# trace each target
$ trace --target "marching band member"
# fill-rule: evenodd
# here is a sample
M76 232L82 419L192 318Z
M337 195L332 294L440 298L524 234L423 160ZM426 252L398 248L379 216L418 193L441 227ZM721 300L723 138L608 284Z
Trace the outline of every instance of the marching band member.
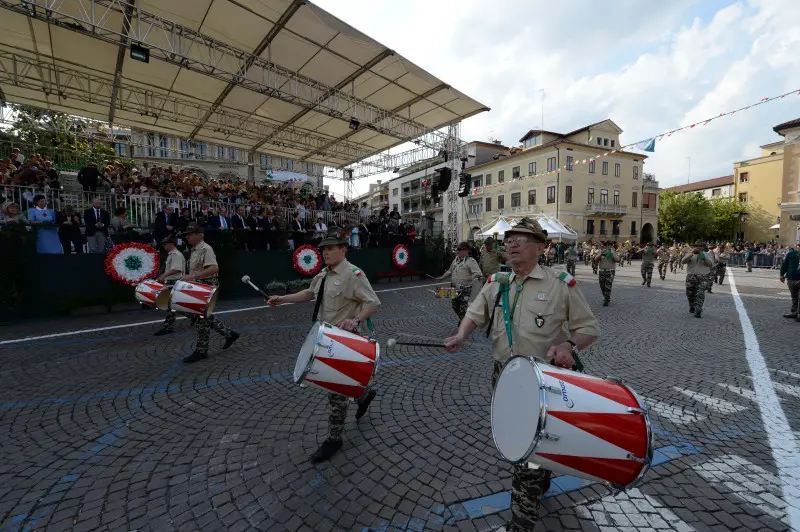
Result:
M457 289L457 295L452 301L452 307L461 322L463 319L467 310L472 292L472 282L482 277L482 273L476 260L469 256L470 245L466 242L461 242L457 247L457 255L446 272L435 280L444 280L447 276L452 276L452 283Z
M616 264L622 261L618 253L614 251L613 246L611 242L602 243L602 249L598 254L596 259L599 272L599 283L604 299L603 306L608 306L610 302L612 288L616 270Z
M575 363L572 355L575 349L584 349L593 343L599 334L598 324L580 290L574 286L574 278L565 272L559 273L548 267L537 265L538 258L545 246L547 236L536 221L525 218L505 233L505 249L513 273L499 273L491 276L476 299L469 307L456 335L445 339L445 348L450 352L457 351L462 342L477 328L487 327L487 336L491 337L494 362L492 384L494 388L506 361L513 355L536 356L550 360L559 367L572 368ZM512 519L508 526L509 531L532 531L538 521L541 496L549 489L552 472L523 463L512 466ZM568 324L571 339L567 339L563 327ZM501 285L511 286L509 290L501 289Z
M218 286L219 280L219 268L214 250L209 244L204 241L204 229L196 224L192 224L184 231L183 235L187 242L192 248L189 261L189 273L179 278L180 280L205 284L212 286ZM228 349L240 336L212 314L197 320L197 342L195 351L184 359L184 363L192 363L207 358L211 328L225 337L225 343L221 349Z
M641 275L643 280L642 285L651 286L652 276L655 263L655 259L656 251L651 242L646 242L644 246L641 250L642 254Z
M694 246L691 252L685 253L680 263L687 265L686 286L686 293L689 304L689 311L696 317L700 319L705 298L706 289L705 285L709 277L709 270L712 266L712 261L703 251L706 245L701 241L697 241Z
M347 231L332 226L319 244L326 267L315 276L309 288L294 294L270 297L267 302L272 307L285 303L295 303L309 301L316 297L316 304L312 317L312 323L320 320L345 330L358 333L361 324L365 322L372 331L371 316L377 311L381 303L365 274L345 258L350 240ZM329 460L341 447L349 400L346 396L337 393L329 392L329 430L327 438L311 458L312 464ZM357 399L358 407L355 419L360 419L366 412L369 405L376 396L376 390L367 388L361 398Z
M178 241L176 236L171 234L161 240L161 244L168 253L164 271L155 281L172 285L185 274L186 262L183 254L177 248ZM153 335L160 336L172 333L177 316L176 312L169 310L168 311L162 328Z
M658 272L661 280L665 280L670 260L670 254L668 248L663 243L658 249L657 255L658 263Z

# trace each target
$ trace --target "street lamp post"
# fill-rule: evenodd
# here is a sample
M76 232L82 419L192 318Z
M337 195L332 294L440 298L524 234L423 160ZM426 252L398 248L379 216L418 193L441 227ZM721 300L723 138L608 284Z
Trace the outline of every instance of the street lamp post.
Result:
M744 241L744 236L743 225L747 220L747 211L739 211L735 213L737 217L739 224L739 231L735 237L735 240L742 242Z

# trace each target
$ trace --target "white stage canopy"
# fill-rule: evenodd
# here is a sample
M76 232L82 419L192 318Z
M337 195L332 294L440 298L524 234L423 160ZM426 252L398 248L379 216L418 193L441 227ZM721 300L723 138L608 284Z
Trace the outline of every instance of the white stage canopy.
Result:
M443 138L438 129L489 109L386 47L306 0L0 0L0 84L6 101L54 110L119 125L333 166L345 166L387 149L421 137L417 145L434 146ZM149 62L131 58L133 52L141 59L149 53Z
M543 229L547 231L548 239L569 242L576 242L578 237L577 233L555 218L542 214L533 214L528 217L536 219ZM501 240L506 231L516 224L519 219L500 216L488 229L484 229L478 236L482 238L493 237L496 232Z

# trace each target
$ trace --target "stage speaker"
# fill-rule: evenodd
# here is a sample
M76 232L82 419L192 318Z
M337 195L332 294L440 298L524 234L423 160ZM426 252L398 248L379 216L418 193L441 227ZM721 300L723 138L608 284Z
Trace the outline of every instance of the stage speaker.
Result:
M435 169L435 178L434 182L437 184L440 191L445 191L449 188L452 176L452 170L447 167Z
M472 182L472 178L471 174L463 173L459 174L459 184L458 197L465 197L469 195L471 187Z

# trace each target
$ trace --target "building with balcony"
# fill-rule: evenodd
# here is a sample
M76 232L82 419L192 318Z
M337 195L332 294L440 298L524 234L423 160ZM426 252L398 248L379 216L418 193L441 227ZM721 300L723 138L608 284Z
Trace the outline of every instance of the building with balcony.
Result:
M407 220L416 222L424 218L437 222L443 222L446 218L447 194L455 194L458 184L458 175L452 175L450 191L440 191L438 202L431 199L433 179L437 169L450 165L440 157L434 157L404 169L388 183L388 195L390 210L399 212ZM464 165L466 170L480 164L485 164L509 150L498 141L492 142L473 141L468 143L466 148L467 160ZM463 211L458 210L454 215L460 220L464 215Z
M779 231L771 228L780 223L782 195L782 186L784 175L784 142L776 142L761 146L761 156L734 163L734 196L742 203L747 204L747 214L743 227L744 239L748 241L772 241L777 239Z
M730 198L735 197L734 176L732 175L703 180L687 184L664 189L665 192L686 193L691 193L698 192L708 199L725 198Z
M779 241L783 244L793 244L800 243L800 118L774 126L773 130L783 137L783 166L781 192Z
M655 240L657 233L657 202L659 187L654 177L644 173L645 155L619 150L621 130L612 120L608 119L565 134L540 130L531 130L520 139L521 146L511 148L488 161L471 167L472 183L470 195L463 199L462 233L469 236L499 217L514 218L541 213L557 219L579 235L579 240Z
M354 202L361 206L366 203L371 212L376 213L380 211L384 207L389 205L388 196L389 198L389 183L381 180L377 180L376 183L370 183L369 188L367 192L353 199Z

